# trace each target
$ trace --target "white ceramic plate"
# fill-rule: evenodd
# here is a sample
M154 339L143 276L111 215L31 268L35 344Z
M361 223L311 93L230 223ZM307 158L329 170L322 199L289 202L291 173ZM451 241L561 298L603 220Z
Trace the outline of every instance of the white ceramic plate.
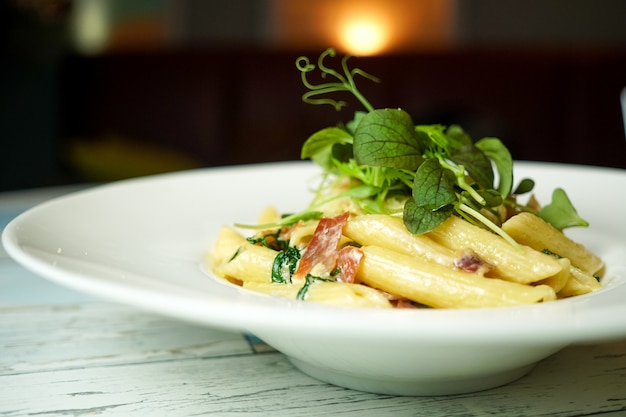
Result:
M547 202L554 187L565 187L581 215L590 221L591 228L571 230L570 235L603 257L608 265L603 289L594 294L537 305L509 308L465 310L377 310L345 308L267 297L219 282L203 270L203 259L221 225L254 221L261 209L270 204L285 212L303 209L312 197L308 186L320 171L310 163L294 162L190 171L118 182L58 198L31 209L10 223L2 235L8 254L28 269L56 282L92 294L205 325L253 333L288 356L298 368L319 379L350 388L390 394L429 395L475 391L507 383L525 374L540 360L571 343L626 338L626 223L623 216L623 193L626 188L626 174L623 170L517 162L516 178L530 177L536 180L539 200Z

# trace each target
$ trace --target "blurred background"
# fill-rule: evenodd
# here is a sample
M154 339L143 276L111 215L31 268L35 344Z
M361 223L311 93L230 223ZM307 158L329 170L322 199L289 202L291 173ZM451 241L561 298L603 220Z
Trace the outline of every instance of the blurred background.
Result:
M79 0L4 0L0 5L0 190L5 190L90 181L105 181L189 168L298 159L302 142L316 130L352 119L353 112L361 109L355 101L339 113L329 106L311 106L300 101L305 91L294 63L303 54L314 60L328 46L356 56L349 62L382 79L380 85L361 78L359 86L375 107L403 107L417 123L460 123L472 137L497 136L510 148L515 159L560 162L626 168L626 139L619 94L626 85L626 2L622 0Z

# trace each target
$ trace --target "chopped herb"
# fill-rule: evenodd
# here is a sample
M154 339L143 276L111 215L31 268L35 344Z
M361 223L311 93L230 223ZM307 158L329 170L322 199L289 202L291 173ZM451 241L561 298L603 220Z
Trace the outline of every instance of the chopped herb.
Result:
M305 282L302 288L298 291L296 299L301 300L305 300L307 296L308 292L309 289L312 283L316 281L331 282L333 281L333 279L320 277L309 274L307 274L305 280Z
M240 245L235 252L228 261L229 262L230 262L236 258L241 252L242 251L242 247Z
M252 244L259 244L270 249L279 251L284 250L288 247L289 242L286 240L280 238L281 229L277 231L265 234L261 236L254 236L246 238L247 241Z
M270 229L280 227L290 226L300 221L314 220L318 220L322 217L323 213L320 211L310 210L292 214L284 216L278 221L274 223L264 224L249 225L236 223L235 226L241 228L261 230L266 229Z
M291 278L295 271L301 255L300 251L295 246L289 246L286 250L278 252L273 262L271 280L275 283L291 283Z
M548 255L552 256L558 259L561 259L562 257L562 256L546 248L544 248L541 252Z

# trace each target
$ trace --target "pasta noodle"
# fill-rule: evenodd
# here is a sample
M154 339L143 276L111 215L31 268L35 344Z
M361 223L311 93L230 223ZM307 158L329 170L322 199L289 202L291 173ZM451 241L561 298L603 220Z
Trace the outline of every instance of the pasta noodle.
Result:
M603 268L604 264L601 258L592 253L579 243L575 242L554 227L537 216L530 213L521 213L510 218L503 224L502 229L519 243L530 246L538 251L547 250L562 257L570 259L573 265L590 274L594 274L599 272Z
M358 276L363 282L376 288L383 288L387 291L395 293L417 302L437 308L486 307L507 306L554 300L556 296L553 289L546 285L531 286L478 276L471 273L446 267L377 246L363 247L365 254L364 261Z
M401 219L386 215L370 214L355 217L345 225L343 232L347 237L364 245L368 244L382 246L407 255L419 256L442 265L453 266L455 255L453 250L436 242L432 239L425 235L414 235L408 232Z
M570 258L549 255L536 249L543 246L541 237L520 237L516 230L523 230L528 222L535 224L537 220L522 219L521 223L506 222L506 229L523 244L529 243L533 245L514 247L498 235L456 217L451 217L433 231L423 235L412 235L398 217L375 214L351 214L324 220L302 220L286 229L268 227L249 239L233 228L224 226L220 231L213 250L209 254L210 267L223 278L246 289L273 296L339 305L379 308L398 306L422 306L436 308L469 308L510 306L542 302L584 294L601 288L595 276L573 264ZM345 252L357 252L361 255L354 273L346 283L339 272L335 275L326 268L318 269L313 265L306 281L298 280L280 282L275 277L277 256L282 251L266 243L272 242L299 248L298 254L311 249L314 234L322 234L315 239L324 243L324 226L331 221L341 221L341 236L329 243L336 265L346 265L337 259ZM590 265L595 256L571 240L555 239L550 247L559 249L563 253L583 254L572 258L583 260L583 265ZM268 208L259 217L259 222L272 222L280 218L276 209ZM469 266L458 261L469 255Z
M583 271L571 265L569 272L569 278L563 288L558 293L559 297L568 297L580 295L595 291L601 288L601 284L599 282L594 276Z
M474 251L483 259L496 267L496 274L507 280L526 284L538 281L552 276L558 273L562 268L555 258L524 246L516 248L498 236L484 229L475 226L459 218L452 216L429 234L435 240L442 244L457 250L468 248Z
M389 300L383 293L366 286L358 284L323 282L315 282L308 288L307 297L308 301L337 305L380 308L391 308L392 305ZM302 288L302 285L296 284L281 284L263 283L248 281L242 287L255 291L276 296L295 299Z

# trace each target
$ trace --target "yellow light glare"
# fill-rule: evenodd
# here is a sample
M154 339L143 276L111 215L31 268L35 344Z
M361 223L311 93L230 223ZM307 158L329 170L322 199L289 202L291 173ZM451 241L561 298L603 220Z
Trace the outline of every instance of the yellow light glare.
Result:
M347 21L340 26L339 38L341 45L346 52L353 55L373 55L383 50L388 43L389 33L384 22L372 18L366 19L364 18Z
M73 37L77 48L82 52L86 54L94 54L100 52L104 49L109 36L110 26L110 13L109 6L110 2L97 0L84 0L76 2L72 15Z

